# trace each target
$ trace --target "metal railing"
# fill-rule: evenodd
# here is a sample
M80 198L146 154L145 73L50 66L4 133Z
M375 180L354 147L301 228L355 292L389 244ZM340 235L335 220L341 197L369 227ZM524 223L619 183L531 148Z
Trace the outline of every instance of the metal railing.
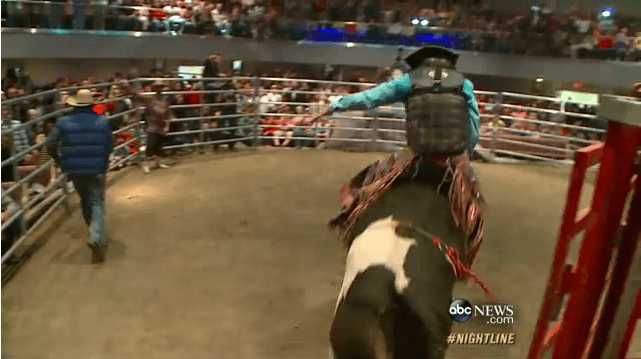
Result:
M312 110L321 111L327 106L326 97L346 94L326 89L299 89L269 88L271 84L293 83L326 86L346 86L369 87L374 84L285 78L257 78L241 77L217 80L232 82L247 80L253 81L252 89L211 90L188 91L200 94L234 94L234 101L197 105L172 105L175 109L183 108L196 109L203 106L222 106L252 104L257 107L253 112L219 116L191 116L175 118L172 122L198 122L198 129L174 131L168 136L203 135L208 133L244 129L257 129L258 134L254 133L256 143L279 145L283 142L302 141L308 144L321 142L340 143L345 147L347 142L375 144L370 149L391 148L377 145L384 144L404 145L405 141L403 126L404 109L398 106L383 106L366 114L354 112L347 114L335 114L328 119L331 125L328 129L304 124ZM487 100L478 103L483 107L492 105L491 112L481 114L481 142L476 150L490 154L492 159L507 157L562 162L572 161L574 150L599 141L606 131L602 129L580 124L580 121L598 121L595 115L566 111L560 99L549 97L511 93L476 91ZM251 119L246 126L233 126L226 128L202 129L202 121L222 120L228 118L240 118ZM321 103L295 100L287 101L277 97L265 99L264 95L286 95L297 95L319 96L326 101ZM170 145L172 149L212 144L201 139ZM543 117L554 115L562 118L555 120L524 117L511 112L537 114ZM237 141L232 138L212 142L217 143L232 143ZM292 108L300 106L305 110L301 113L293 113ZM162 79L155 78L146 80L180 81L180 78ZM175 96L181 91L164 92ZM280 111L281 107L287 107L287 114ZM202 79L189 79L188 81L202 81ZM317 136L318 131L324 135Z
M11 154L8 158L2 158L2 172L9 171L13 177L11 182L2 182L3 212L2 225L3 239L1 264L5 263L41 224L62 205L68 206L68 195L74 190L69 188L67 176L61 173L52 159L46 160L48 156L45 142L39 142L19 151L15 150L15 145L8 148ZM132 116L127 124L113 132L116 139L126 138L115 145L109 169L114 169L127 162L137 160L140 151L126 151L127 146L137 142L141 143L142 125L135 115L139 108L133 108L105 117L110 121L127 116ZM68 115L70 108L57 108L61 105L50 107L50 112L8 128L3 121L2 136L13 136L14 132L37 128L44 128L45 121ZM50 90L17 98L2 100L2 108L28 104L32 100L84 88L98 89L112 86L120 83L103 83L83 86L75 86ZM124 99L124 96L96 102L97 104L114 102ZM5 248L6 236L13 236L10 248ZM38 193L29 194L38 185ZM3 152L7 143L3 143Z
M290 144L300 147L318 147L321 143L330 148L347 148L374 151L392 151L405 145L405 111L401 105L390 105L367 111L337 113L312 125L308 121L310 117L326 108L329 96L345 95L335 91L334 87L345 86L371 87L373 84L282 78L231 77L225 78L191 79L173 78L141 78L130 81L129 85L143 86L154 81L202 83L204 89L162 91L162 95L171 103L169 107L173 114L164 150L175 150L240 143L253 147L263 144L272 145ZM504 158L569 163L572 159L575 151L600 140L606 131L581 121L598 121L594 115L566 111L561 100L557 98L496 92L476 91L482 110L480 143L475 150L493 160ZM37 165L26 163L25 159L36 154L45 155L43 142L18 151L11 149L11 156L2 160L2 168L10 167L15 181L2 184L2 197L10 196L17 205L17 209L3 217L2 232L17 228L16 241L1 255L3 264L34 230L61 205L67 203L69 192L66 175L59 173L53 160L44 161ZM134 103L133 107L107 116L108 121L123 123L113 131L116 140L110 170L140 160L145 140L143 111L145 103ZM3 101L2 106L26 105L32 99L48 96L54 96L82 88L105 88L124 83L114 82L56 89ZM67 114L70 109L54 107L39 117L2 131L2 136L11 136L17 131L41 127L45 121ZM274 84L310 85L306 90L277 88L266 89ZM29 197L26 191L36 181L41 181L41 192ZM198 103L181 103L184 94L200 95ZM152 96L152 92L139 92L139 97ZM515 114L510 111L525 111L531 115ZM119 101L124 97L117 97L103 102ZM301 106L300 113L295 113L294 108ZM539 113L542 118L528 118ZM555 121L544 117L554 115Z

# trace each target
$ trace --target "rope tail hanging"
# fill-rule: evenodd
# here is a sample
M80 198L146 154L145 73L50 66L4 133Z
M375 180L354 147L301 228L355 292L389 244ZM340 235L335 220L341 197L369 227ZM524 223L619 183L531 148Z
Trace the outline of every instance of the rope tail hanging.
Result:
M426 231L411 225L411 224L396 222L396 231L407 231L415 233L430 239L432 243L445 257L445 258L450 265L456 278L463 280L468 278L475 282L484 292L487 298L492 302L496 302L496 298L489 288L470 267L466 265L462 259L458 250L452 246L446 244L438 237Z

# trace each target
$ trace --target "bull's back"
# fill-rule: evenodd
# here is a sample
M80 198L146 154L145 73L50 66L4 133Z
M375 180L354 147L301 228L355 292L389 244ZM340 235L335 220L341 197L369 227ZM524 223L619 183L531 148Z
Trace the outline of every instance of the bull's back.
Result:
M439 358L444 351L440 340L449 330L451 323L447 311L455 279L448 263L429 238L414 238L404 237L395 230L393 223L397 221L417 226L439 237L449 244L460 247L464 237L457 229L451 218L447 197L437 194L435 186L428 184L408 181L396 184L395 188L385 194L364 213L357 223L355 229L358 234L349 249L344 279L337 305L331 333L332 345L337 352L337 358L383 358L383 352L396 353L402 357ZM433 349L437 351L428 354Z
M356 223L354 233L360 234L374 222L392 216L395 220L405 224L409 224L442 238L447 243L461 249L465 237L457 228L452 218L447 196L438 194L435 183L413 180L401 180L396 183L393 188L384 194L366 210ZM419 241L425 241L425 238L415 238Z

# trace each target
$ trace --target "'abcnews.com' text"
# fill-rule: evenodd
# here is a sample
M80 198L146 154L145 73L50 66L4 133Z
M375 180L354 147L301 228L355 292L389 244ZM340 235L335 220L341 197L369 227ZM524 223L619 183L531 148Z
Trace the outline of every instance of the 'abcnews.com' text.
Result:
M507 329L511 329L515 318L515 307L511 304L488 304L474 305L467 300L462 298L456 298L451 303L449 309L449 314L453 321L457 323L468 323L474 320L488 331L452 331L446 340L449 345L510 345L515 344L517 339L515 332Z

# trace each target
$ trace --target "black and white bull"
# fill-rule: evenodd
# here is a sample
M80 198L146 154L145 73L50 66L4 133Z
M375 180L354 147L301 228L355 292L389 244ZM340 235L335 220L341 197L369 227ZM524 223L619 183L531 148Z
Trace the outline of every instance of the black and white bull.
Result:
M424 229L440 238L442 242L461 250L466 237L456 227L451 217L447 197L437 193L434 183L407 180L399 182L366 211L356 225L355 230L358 234L349 247L343 284L338 298L330 333L331 353L334 359L428 359L443 358L447 348L447 337L450 331L451 321L448 311L456 278L450 264L444 255L432 242L432 237L399 232L395 228L396 223L407 223L416 228Z

